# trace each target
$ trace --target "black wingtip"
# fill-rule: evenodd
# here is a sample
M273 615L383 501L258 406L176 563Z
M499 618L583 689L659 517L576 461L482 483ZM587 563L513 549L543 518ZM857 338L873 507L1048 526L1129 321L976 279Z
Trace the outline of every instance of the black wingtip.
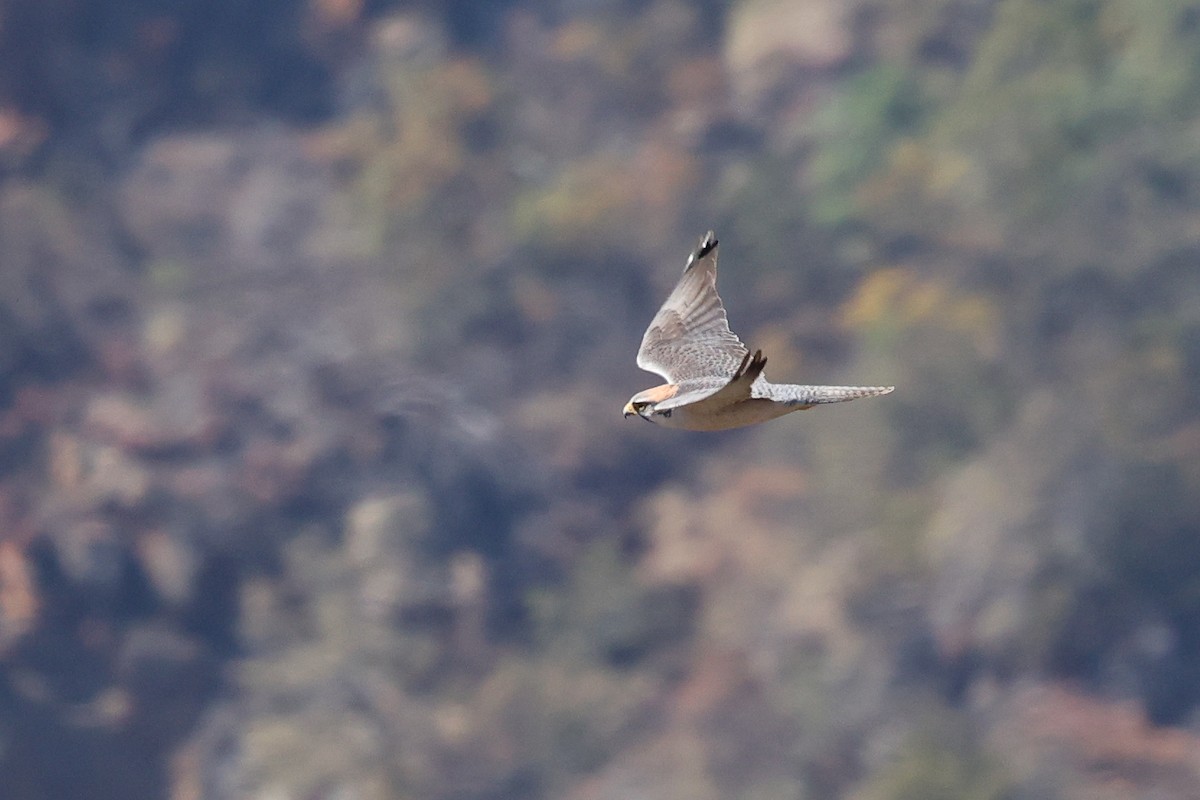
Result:
M733 376L733 380L739 379L747 375L752 375L755 379L764 370L767 359L762 354L761 350L757 350L752 353L748 351L745 353L739 366Z
M756 350L748 368L747 372L753 372L756 378L763 370L767 362L767 358L763 355L761 350Z
M702 238L699 244L689 257L685 269L693 264L700 259L706 256L717 247L718 242L713 231L709 230Z

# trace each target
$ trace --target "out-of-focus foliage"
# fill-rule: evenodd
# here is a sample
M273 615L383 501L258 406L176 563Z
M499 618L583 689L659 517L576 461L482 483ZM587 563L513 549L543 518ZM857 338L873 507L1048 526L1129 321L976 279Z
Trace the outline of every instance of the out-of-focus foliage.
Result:
M813 0L397 2L0 2L0 797L275 798L898 800L1115 800L1131 796L1192 800L1200 776L1200 28L1194 0ZM642 331L698 235L713 227L722 241L722 290L735 332L769 354L773 380L896 384L891 397L808 411L744 432L694 436L620 419L620 404L652 380L632 363Z
M882 161L900 138L912 133L920 123L922 110L918 83L902 69L893 65L880 65L852 77L835 100L831 100L814 118L813 125L824 144L814 155L808 165L808 180L813 190L814 218L827 224L835 224L853 216L859 205L859 195L863 182L880 168Z
M852 795L855 800L1006 800L1015 796L1015 792L999 767L970 749L970 742L956 737L953 731L942 731L915 734L902 745L889 764L878 772L866 785Z

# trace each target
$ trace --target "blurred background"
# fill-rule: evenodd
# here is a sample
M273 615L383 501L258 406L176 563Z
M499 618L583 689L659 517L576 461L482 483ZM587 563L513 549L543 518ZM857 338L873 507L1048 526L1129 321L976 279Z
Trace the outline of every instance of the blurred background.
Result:
M6 800L526 800L1195 800L1200 774L1200 2L1126 0L0 0L0 796ZM735 332L769 355L775 380L897 385L895 395L790 416L760 427L712 435L663 430L620 415L630 395L659 381L633 364L642 331L708 227L722 239L722 290Z

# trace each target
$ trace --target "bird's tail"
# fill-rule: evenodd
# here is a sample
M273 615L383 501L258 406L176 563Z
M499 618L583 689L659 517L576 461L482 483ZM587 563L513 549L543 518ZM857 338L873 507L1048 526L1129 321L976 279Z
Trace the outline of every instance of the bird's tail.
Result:
M808 408L815 405L842 402L863 398L888 394L894 391L894 387L832 386L811 385L771 384L771 399L776 401L803 408Z

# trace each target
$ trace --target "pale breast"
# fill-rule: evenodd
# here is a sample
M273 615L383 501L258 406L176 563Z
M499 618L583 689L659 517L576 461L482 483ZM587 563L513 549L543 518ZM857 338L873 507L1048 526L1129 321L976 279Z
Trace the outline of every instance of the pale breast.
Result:
M755 424L777 418L798 409L763 399L750 399L728 405L720 409L714 410L709 406L692 405L676 408L669 414L656 414L653 419L657 424L670 428L701 431L713 431L730 429Z

